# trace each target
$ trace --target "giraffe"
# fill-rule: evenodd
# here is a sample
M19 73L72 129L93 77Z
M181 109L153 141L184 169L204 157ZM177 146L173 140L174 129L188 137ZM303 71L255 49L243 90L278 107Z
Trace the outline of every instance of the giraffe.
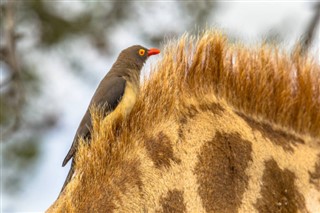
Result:
M248 48L243 45L230 43L224 34L215 30L207 30L198 36L183 35L179 40L168 42L164 49L163 57L151 70L151 74L142 86L140 95L129 116L123 118L103 119L98 110L92 108L93 126L92 138L89 146L80 138L79 153L76 158L76 171L71 181L57 199L46 212L223 212L320 212L320 66L316 60L308 56L302 56L295 52L289 54L277 47L264 45Z

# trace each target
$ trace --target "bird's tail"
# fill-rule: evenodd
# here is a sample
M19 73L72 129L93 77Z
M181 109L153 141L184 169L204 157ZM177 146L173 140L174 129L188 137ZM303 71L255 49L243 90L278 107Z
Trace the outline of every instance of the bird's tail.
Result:
M66 186L70 181L74 173L74 160L72 160L72 163L68 174L61 190L59 195L60 197L60 195L63 191Z
M62 164L63 168L73 156L75 152L75 149L72 147L71 147L68 153L64 159Z

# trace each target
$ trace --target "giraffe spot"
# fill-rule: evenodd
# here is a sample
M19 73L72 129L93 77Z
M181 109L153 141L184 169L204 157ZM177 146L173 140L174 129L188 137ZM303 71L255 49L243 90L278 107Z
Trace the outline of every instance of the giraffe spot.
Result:
M200 110L203 111L210 112L216 115L222 116L220 115L224 112L224 108L218 103L201 103L199 106Z
M139 168L139 167L141 163L139 160L136 159L134 160L122 163L119 167L118 172L113 173L113 182L124 195L127 189L127 188L136 185L140 191L142 191L143 183L141 177L142 174Z
M184 117L182 117L179 121L179 123L183 125L187 123L187 119Z
M318 160L315 164L314 169L315 167L314 172L310 172L309 170L309 182L312 184L314 184L317 190L320 191L320 153L318 156Z
M160 212L165 213L181 213L186 212L186 207L184 201L183 195L183 191L180 191L176 189L172 190L169 190L166 196L160 198L160 204L162 208L162 211L157 211L160 213Z
M200 152L198 155L198 160L194 172L197 177L197 182L199 185L198 192L202 200L203 205L207 212L227 212L225 213L237 212L237 209L240 207L243 194L248 185L249 178L245 171L252 158L251 154L252 150L251 142L245 140L240 137L239 133L225 133L217 132L215 136L211 141L207 141L201 148Z
M184 135L183 128L180 124L179 126L178 131L178 137L181 139L185 139Z
M192 118L196 116L197 113L198 115L198 110L196 106L192 104L190 105L185 109L187 109L186 113L187 117L192 119Z
M185 139L184 132L184 126L185 126L187 122L187 118L186 117L182 117L179 119L178 128L178 137L183 140Z
M186 111L185 112L185 117L183 117L180 121L181 124L186 124L188 120L187 119L187 118L191 119L195 117L200 111L203 112L210 112L214 114L215 115L219 115L220 117L223 111L224 113L224 108L218 103L207 103L203 102L198 105L198 106L191 104L190 105L185 107Z
M260 193L261 199L260 197L254 205L260 213L279 212L297 212L298 210L302 212L307 212L304 198L298 191L294 183L296 178L293 172L287 169L281 169L273 158L265 162L265 167L262 179L262 184Z
M258 122L251 118L241 113L237 112L235 113L245 120L246 122L252 129L260 132L264 138L268 138L272 143L278 146L281 146L283 150L292 152L294 151L293 146L297 146L298 142L300 144L304 144L304 142L302 139L290 134L280 130L277 130L273 129L271 125L263 123Z
M172 145L171 141L167 135L166 135L162 132L160 132L157 136L150 138L145 141L145 146L147 150L149 156L152 160L156 168L160 169L164 167L168 169L171 165L171 161L176 162L174 163L179 163L182 161L181 160L175 157L174 154Z

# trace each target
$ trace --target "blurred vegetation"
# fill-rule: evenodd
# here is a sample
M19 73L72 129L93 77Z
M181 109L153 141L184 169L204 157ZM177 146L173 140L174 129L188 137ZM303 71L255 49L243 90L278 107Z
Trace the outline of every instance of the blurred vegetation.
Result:
M40 115L36 120L33 115L37 115L38 110L33 103L36 97L40 96L42 83L36 71L42 68L40 61L35 67L28 64L25 58L25 54L32 54L35 50L48 51L67 42L71 42L76 38L86 38L99 53L108 55L113 53L111 39L113 29L124 24L134 25L139 29L139 33L146 41L158 47L166 36L176 36L181 33L169 26L165 32L150 32L145 29L143 21L138 22L134 19L140 15L136 10L136 1L110 1L106 2L92 1L77 1L77 9L65 10L72 5L61 1L30 0L26 1L18 0L9 0L0 2L0 11L1 15L0 24L0 53L1 77L0 92L1 96L0 107L1 142L4 146L1 154L4 168L7 173L3 175L5 190L14 192L18 190L27 170L33 170L41 154L41 141L44 134L56 125L59 118L56 114L49 112ZM193 2L177 1L177 13L181 14L181 23L185 24L184 31L194 32L211 24L207 22L219 5L215 2L207 0ZM34 45L28 53L21 51L19 44L30 38L20 29L27 29L32 32ZM80 65L67 57L75 72L79 72ZM271 38L279 36L279 32L272 32Z
M30 171L32 171L35 169L34 165L40 152L40 148L38 142L38 138L28 137L27 139L19 141L19 144L15 143L8 143L4 144L4 149L7 150L3 153L3 157L5 160L6 166L4 175L3 179L3 185L6 187L5 190L10 193L13 193L20 190L21 186L21 179L30 176L25 172L34 173Z
M26 171L34 169L41 154L40 148L42 137L47 131L54 127L59 118L54 114L47 113L36 119L32 115L37 115L37 110L32 102L41 94L42 81L37 75L36 69L41 69L41 63L31 68L25 59L25 53L19 49L19 44L29 38L20 29L30 28L32 35L36 37L34 46L30 53L38 49L44 51L53 49L66 42L71 42L76 38L87 38L91 43L93 48L103 54L112 54L110 40L110 34L116 26L120 26L125 23L133 24L140 28L139 32L147 42L157 46L162 42L165 35L175 36L179 33L173 29L165 32L149 33L142 24L133 20L139 15L135 11L135 3L131 1L116 1L100 2L78 1L79 10L66 11L66 5L62 2L40 0L30 1L14 1L1 1L0 6L1 15L0 28L1 41L0 45L1 81L0 119L1 133L1 143L4 143L2 159L4 163L5 175L3 175L5 190L12 192L18 191L21 186L21 182L26 175ZM180 12L184 17L191 17L186 28L194 30L196 26L204 23L207 16L215 10L216 3L206 0L199 3L186 2L188 3L178 2ZM71 64L77 64L71 68L76 69L80 67L71 57L66 59Z

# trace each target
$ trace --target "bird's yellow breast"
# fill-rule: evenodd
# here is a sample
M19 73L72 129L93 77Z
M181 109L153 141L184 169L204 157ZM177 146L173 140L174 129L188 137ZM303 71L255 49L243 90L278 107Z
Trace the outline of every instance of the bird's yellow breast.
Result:
M119 103L115 110L110 113L107 117L108 121L109 119L111 120L121 115L124 117L126 117L131 111L136 101L138 95L139 89L134 86L133 84L128 81L127 80L125 90L120 102Z

